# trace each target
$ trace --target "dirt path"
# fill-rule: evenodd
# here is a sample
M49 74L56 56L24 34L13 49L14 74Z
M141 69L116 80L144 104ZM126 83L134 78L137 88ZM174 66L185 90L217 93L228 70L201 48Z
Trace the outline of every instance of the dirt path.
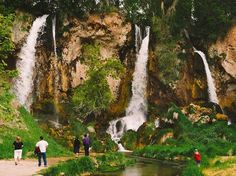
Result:
M15 165L13 160L0 160L0 176L31 176L35 174L41 170L46 168L42 166L40 167L37 166L37 159L25 159L27 160L23 160L17 165ZM67 157L65 158L48 158L48 167L49 167L56 164L61 161L64 161L70 158Z

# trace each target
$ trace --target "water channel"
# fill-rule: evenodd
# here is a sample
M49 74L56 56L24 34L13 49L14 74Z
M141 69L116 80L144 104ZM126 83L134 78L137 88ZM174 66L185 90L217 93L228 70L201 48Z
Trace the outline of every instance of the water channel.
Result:
M123 170L115 172L110 173L106 173L96 174L93 176L180 176L184 165L179 163L168 162L162 161L153 160L142 158L137 158L137 162L133 165L128 167Z

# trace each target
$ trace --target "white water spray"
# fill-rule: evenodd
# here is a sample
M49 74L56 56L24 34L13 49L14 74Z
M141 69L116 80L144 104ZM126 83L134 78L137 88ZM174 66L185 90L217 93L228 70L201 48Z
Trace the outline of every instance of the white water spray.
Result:
M52 32L53 38L54 52L56 59L57 57L57 53L56 38L56 14L52 20Z
M131 100L127 109L126 110L126 116L122 118L115 120L111 121L109 127L107 131L111 136L112 140L114 140L117 144L126 130L131 130L137 131L138 129L146 120L147 105L145 93L146 93L147 79L147 72L146 67L148 59L148 52L149 36L149 32L150 28L146 26L146 36L142 41L141 47L138 54L137 55L137 60L135 66L135 70L133 75L132 90L133 95L132 96ZM124 149L121 144L117 146L119 147L119 149L123 151ZM141 34L137 26L136 30L138 30L135 32ZM137 39L136 40L137 42L139 37L140 39L140 35L136 35Z
M211 74L208 63L207 62L205 54L201 51L199 51L195 49L194 48L194 52L199 54L201 57L204 64L206 74L207 78L208 89L209 101L215 103L219 104L217 103L219 103L216 92L216 88L214 82L214 80Z
M37 40L39 36L39 33L43 31L44 27L46 24L46 19L48 15L43 15L42 17L38 17L33 23L28 36L26 42L23 46L19 54L19 58L17 61L16 65L18 72L19 70L19 74L16 79L15 77L13 90L20 104L26 107L27 110L30 110L30 107L32 102L32 98L33 84L34 78L35 56Z
M193 21L194 22L198 19L194 16L195 10L195 5L194 0L192 0L191 3L192 3L191 12L191 18Z

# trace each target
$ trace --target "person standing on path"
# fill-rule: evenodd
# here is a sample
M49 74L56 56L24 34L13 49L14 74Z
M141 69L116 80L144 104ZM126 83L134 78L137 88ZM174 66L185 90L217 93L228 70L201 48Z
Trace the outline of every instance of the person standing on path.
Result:
M85 153L85 156L89 156L89 152L90 140L87 134L85 134L83 140L84 149Z
M43 157L44 164L45 168L47 165L46 154L46 150L48 146L48 145L47 141L43 140L43 136L40 136L40 141L39 141L36 143L36 147L39 147L40 151L38 154L38 165L40 168L41 164L41 157Z
M74 148L74 152L76 156L77 157L79 153L80 147L80 143L81 143L78 137L76 135L73 146Z
M18 136L17 136L15 141L13 142L14 150L14 155L15 165L19 164L20 160L22 157L23 142L22 142L20 137Z
M194 158L198 167L200 167L201 157L199 152L196 148L195 150L194 154Z

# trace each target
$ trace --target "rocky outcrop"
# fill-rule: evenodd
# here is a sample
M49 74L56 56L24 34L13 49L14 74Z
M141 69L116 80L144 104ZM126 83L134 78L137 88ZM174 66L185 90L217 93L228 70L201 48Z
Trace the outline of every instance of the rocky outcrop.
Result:
M12 31L11 36L11 38L13 42L16 46L16 48L20 48L28 34L30 28L32 24L33 18L34 17L30 14L24 12L24 13L20 11L16 11L15 17L14 19Z
M86 77L87 66L82 63L81 59L83 56L82 49L84 44L94 44L99 45L101 57L106 58L114 57L119 58L119 52L125 45L128 39L131 30L131 26L129 23L125 23L123 17L117 13L111 13L106 15L90 15L87 20L80 20L76 18L65 20L62 29L64 29L62 37L57 40L58 46L58 57L55 57L52 51L49 52L45 46L39 46L37 54L38 54L37 71L35 88L36 96L36 101L40 102L47 98L53 98L61 101L66 100L71 89L74 88L83 83ZM107 77L110 88L116 97L119 88L120 80L115 80L111 77Z
M219 40L209 48L209 56L212 58L219 59L214 61L218 62L219 68L215 67L214 70L214 74L216 78L217 88L219 90L220 90L219 94L220 104L223 108L225 112L231 119L231 120L235 121L236 119L232 119L236 114L236 109L235 111L236 103L235 105L236 99L236 26L232 26L225 37L225 38Z
M222 61L221 62L222 67L224 68L227 73L236 79L236 40L236 25L229 30L229 31L226 36L223 40L218 40L214 45L210 47L209 54L214 57L215 55L223 57Z

